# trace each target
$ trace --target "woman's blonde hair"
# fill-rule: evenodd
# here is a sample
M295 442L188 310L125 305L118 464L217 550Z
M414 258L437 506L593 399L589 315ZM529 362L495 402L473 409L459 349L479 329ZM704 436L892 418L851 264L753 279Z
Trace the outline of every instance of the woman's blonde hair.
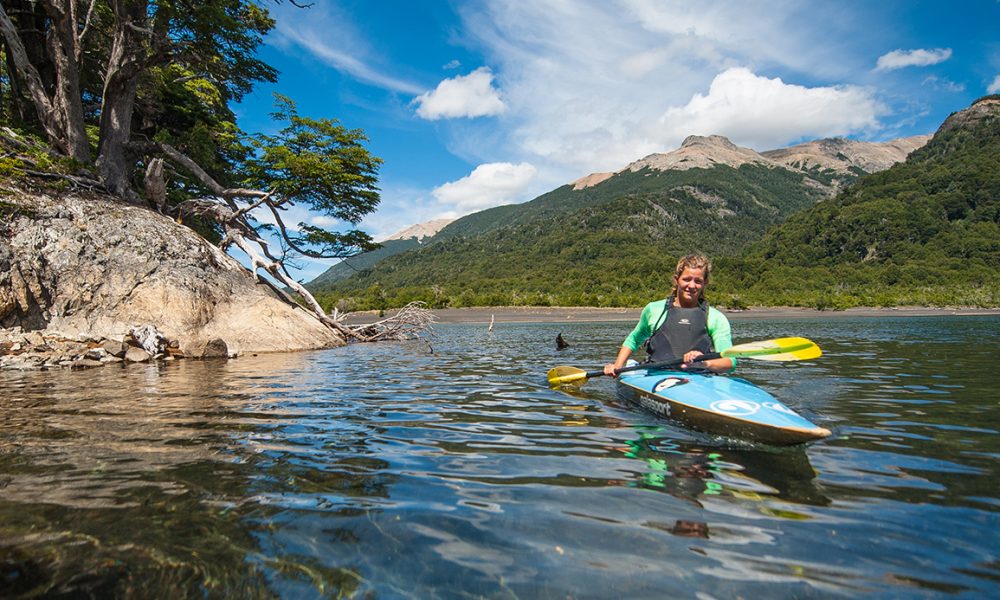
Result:
M707 287L709 281L711 269L711 262L706 256L699 254L691 254L681 258L678 262L675 269L673 279L673 285L671 293L671 297L676 297L677 287L676 281L686 269L699 269L703 270L705 284L700 293L699 300L704 299L704 292Z

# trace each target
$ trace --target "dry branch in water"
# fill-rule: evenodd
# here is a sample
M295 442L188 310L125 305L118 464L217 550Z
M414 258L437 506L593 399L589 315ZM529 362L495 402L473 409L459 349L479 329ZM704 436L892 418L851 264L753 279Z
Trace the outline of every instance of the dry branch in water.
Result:
M431 328L435 320L433 313L427 309L424 302L417 301L409 303L392 316L373 323L349 327L356 338L362 341L403 340L418 338L420 333Z

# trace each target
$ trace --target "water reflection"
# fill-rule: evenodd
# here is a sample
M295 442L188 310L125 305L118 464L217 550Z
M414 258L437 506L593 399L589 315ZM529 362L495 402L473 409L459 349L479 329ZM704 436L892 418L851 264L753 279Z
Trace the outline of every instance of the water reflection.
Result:
M748 322L737 325L742 342L794 333L820 341L825 360L777 367L745 363L740 375L759 383L816 423L836 430L836 437L810 446L775 448L702 435L616 402L613 381L595 379L574 395L548 389L544 374L554 364L596 365L623 336L623 324L541 324L499 327L442 326L431 343L361 346L329 351L74 372L0 373L0 596L281 597L365 596L412 598L516 597L623 597L905 595L927 591L986 593L1000 578L1000 565L992 535L1000 526L996 485L1000 411L988 372L996 357L976 340L992 339L1000 321L894 324L843 321ZM544 350L561 330L572 345L563 351ZM962 350L962 361L941 360Z

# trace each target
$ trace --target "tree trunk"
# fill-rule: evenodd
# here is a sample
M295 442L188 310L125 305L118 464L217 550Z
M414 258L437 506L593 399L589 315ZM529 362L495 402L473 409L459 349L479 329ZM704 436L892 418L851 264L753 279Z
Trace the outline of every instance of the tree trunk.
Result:
M43 59L37 43L25 43L27 37L39 35L34 29L35 24L20 23L20 28L16 27L4 8L0 5L0 27L12 62L30 94L40 123L50 143L65 154L83 163L89 162L90 151L85 129L79 77L79 44L74 0L53 0L42 5L51 24L45 40L46 52ZM42 73L49 66L55 71L47 85ZM23 7L18 17L31 20L30 16L38 16Z
M23 47L23 53L29 64L38 65L44 58L44 38L34 23L29 27L22 26L24 15L30 13L30 7L23 2L5 1L0 8L0 27L3 31L3 43L11 105L15 114L10 115L15 123L35 128L41 125L40 119L29 90L23 80L24 76L20 71L20 67L14 57L15 49L11 47L7 39L7 26L3 24L4 20L14 20L10 17L4 17L3 10L7 15L18 14L16 33ZM44 81L45 77L41 74L40 79Z
M103 92L100 125L100 138L97 163L101 178L111 192L134 202L138 200L129 179L132 170L127 149L127 145L131 136L131 123L134 111L136 90L140 71L140 60L144 53L142 33L145 22L147 1L142 0L136 1L120 0L112 3L115 14L115 27Z
M0 4L0 31L6 42L10 60L12 61L33 102L41 125L49 141L55 147L62 150L66 148L64 141L64 137L59 121L56 117L56 110L50 98L37 68L30 60L28 53L17 28L11 20L2 4Z
M127 150L127 144L131 136L131 118L134 110L135 92L135 81L127 79L123 81L113 81L114 77L108 77L109 82L105 85L100 125L100 139L97 163L101 178L106 187L113 193L131 201L137 200L130 181L131 163Z
M80 55L80 43L77 25L76 0L62 0L62 7L58 6L58 2L50 2L46 7L49 15L53 22L53 29L49 37L49 54L56 68L56 73L54 107L64 129L67 154L82 164L90 161L90 150L85 128L78 59Z

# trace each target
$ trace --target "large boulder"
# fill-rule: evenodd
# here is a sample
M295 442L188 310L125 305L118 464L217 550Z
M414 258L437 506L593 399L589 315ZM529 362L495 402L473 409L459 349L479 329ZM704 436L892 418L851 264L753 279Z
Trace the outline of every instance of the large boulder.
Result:
M65 333L72 336L83 334L96 338L121 339L135 326L151 324L166 337L177 341L187 356L201 356L205 350L223 342L230 355L251 352L284 351L344 345L344 338L321 323L311 312L283 299L268 283L257 282L241 264L185 226L152 211L97 194L28 192L7 184L0 187L0 327Z

